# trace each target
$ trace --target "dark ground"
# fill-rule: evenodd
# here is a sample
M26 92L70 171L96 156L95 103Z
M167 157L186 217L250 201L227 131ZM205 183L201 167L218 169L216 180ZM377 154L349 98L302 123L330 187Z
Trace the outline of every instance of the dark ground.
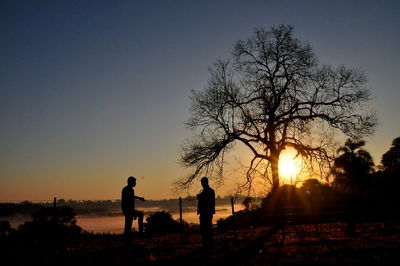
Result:
M122 235L86 235L73 241L61 251L50 247L46 250L32 249L28 250L20 247L21 255L14 249L7 250L1 257L10 262L2 265L143 265L307 265L400 265L400 227L397 223L384 226L383 223L370 223L358 224L356 234L351 236L345 235L346 223L327 223L318 225L319 236L314 225L289 225L284 228L264 227L239 228L235 237L232 231L215 231L214 249L210 251L203 250L200 245L200 237L197 233L173 234L161 236L140 236L136 235L129 246L122 246Z

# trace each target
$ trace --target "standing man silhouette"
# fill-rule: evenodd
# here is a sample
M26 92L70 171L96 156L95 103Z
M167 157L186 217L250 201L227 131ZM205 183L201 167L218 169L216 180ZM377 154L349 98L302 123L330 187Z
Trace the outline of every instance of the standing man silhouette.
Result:
M207 177L203 177L201 180L201 184L204 189L197 195L198 205L197 214L199 215L200 225L200 232L201 234L203 247L209 248L212 247L213 242L212 235L212 222L213 214L215 214L215 193L213 189L209 186Z
M131 233L133 219L138 218L138 222L139 232L143 234L143 216L144 216L143 212L135 209L135 198L145 202L145 198L136 196L133 187L137 186L136 185L136 177L130 176L127 180L127 186L124 187L122 191L121 204L122 211L125 217L124 237L124 241L127 243L129 240Z

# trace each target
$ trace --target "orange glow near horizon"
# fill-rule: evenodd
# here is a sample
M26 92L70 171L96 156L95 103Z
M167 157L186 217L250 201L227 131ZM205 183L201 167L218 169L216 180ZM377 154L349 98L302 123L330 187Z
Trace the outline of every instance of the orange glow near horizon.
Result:
M283 151L280 156L279 161L279 170L280 180L282 184L294 184L298 183L302 169L302 160L300 156L296 157L296 152L293 148L288 148Z

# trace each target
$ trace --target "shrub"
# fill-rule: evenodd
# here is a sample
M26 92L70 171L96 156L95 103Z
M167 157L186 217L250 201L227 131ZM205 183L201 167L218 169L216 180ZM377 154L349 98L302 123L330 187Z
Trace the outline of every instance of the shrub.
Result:
M174 220L169 212L161 211L160 212L156 212L148 217L146 218L147 224L146 231L152 233L167 233L176 232L180 230L181 226L179 222Z
M19 233L24 237L32 240L45 241L61 241L66 239L77 235L81 233L82 229L76 225L75 213L73 211L71 207L62 206L64 207L58 208L45 207L33 213L32 215L33 221L28 221L23 224L19 226Z

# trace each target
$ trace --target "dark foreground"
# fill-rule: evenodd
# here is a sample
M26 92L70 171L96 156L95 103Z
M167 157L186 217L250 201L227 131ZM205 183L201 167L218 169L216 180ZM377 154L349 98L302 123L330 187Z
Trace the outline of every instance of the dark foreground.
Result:
M190 233L159 236L135 236L130 246L122 246L122 237L118 235L85 235L72 241L68 245L61 248L24 246L19 243L12 243L6 247L2 246L1 257L4 262L9 261L5 265L400 265L400 226L396 224L370 223L358 224L356 234L350 236L345 234L345 223L327 223L319 225L317 235L317 228L313 225L289 225L284 228L268 227L255 227L238 229L236 235L231 231L215 231L215 237L214 249L210 251L201 249L199 235L194 232Z

